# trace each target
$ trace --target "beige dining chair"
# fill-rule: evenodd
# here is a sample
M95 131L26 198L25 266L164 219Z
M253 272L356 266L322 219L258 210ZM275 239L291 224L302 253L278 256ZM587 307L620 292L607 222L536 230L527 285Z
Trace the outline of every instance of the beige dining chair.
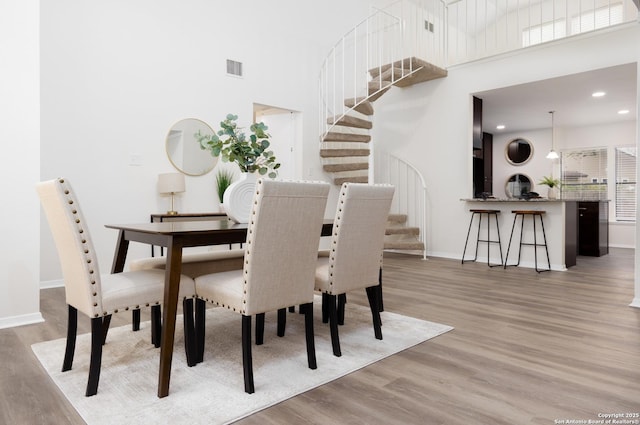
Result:
M343 183L337 205L330 248L327 252L318 256L315 283L315 289L321 292L323 297L323 322L329 321L333 352L335 356L341 356L338 328L338 310L344 315L346 292L358 289L365 289L367 294L373 321L374 332L376 339L382 339L380 312L381 287L380 280L385 230L395 187L388 185L375 185L352 183Z
M305 329L308 367L316 370L316 364L313 322L314 277L317 258L317 252L329 188L328 183L289 182L258 179L255 191L245 247L245 261L243 269L205 275L196 277L196 334L198 361L202 360L204 351L205 303L209 302L242 315L242 351L245 393L255 392L253 376L251 338L252 316L282 309L292 305L300 305L305 315Z
M158 310L163 300L165 273L160 270L147 270L108 274L100 274L97 255L92 243L87 223L82 214L76 195L67 179L61 178L37 183L36 188L53 236L62 269L68 313L67 337L65 355L62 368L63 372L71 370L75 351L78 310L91 318L91 348L89 374L86 390L86 396L91 396L97 393L102 357L102 347L105 342L112 314L150 306ZM190 277L182 275L180 285L180 297L192 306L195 289L194 281ZM193 323L189 324L185 320L185 345L187 356L193 358L194 351L188 347L194 347ZM154 328L151 332L159 342L159 329Z

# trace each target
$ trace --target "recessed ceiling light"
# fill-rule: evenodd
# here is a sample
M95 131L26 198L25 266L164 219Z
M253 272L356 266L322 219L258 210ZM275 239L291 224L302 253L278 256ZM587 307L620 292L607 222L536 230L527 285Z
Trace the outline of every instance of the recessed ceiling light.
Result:
M592 92L592 97L601 97L605 96L606 93L602 91L598 91L593 93Z
M618 113L619 114L621 115L628 114L630 111L626 109L622 109L624 110L619 110Z
M505 125L499 124L501 125L497 125L496 128L496 129L500 130L505 129Z

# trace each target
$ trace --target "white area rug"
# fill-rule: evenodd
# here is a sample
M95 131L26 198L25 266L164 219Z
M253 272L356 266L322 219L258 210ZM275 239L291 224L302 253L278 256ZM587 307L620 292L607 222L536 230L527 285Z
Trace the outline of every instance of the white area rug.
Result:
M155 423L221 424L232 422L349 373L448 331L451 327L386 312L382 313L383 341L374 339L369 309L348 303L344 326L339 327L342 357L336 358L332 353L328 324L321 324L318 297L315 313L315 338L318 369L312 371L307 367L303 315L288 313L285 338L276 337L276 314L267 314L264 346L253 346L255 393L250 395L244 392L241 347L241 316L219 308L207 309L207 331L204 362L190 369L186 364L181 316L178 320L169 396L161 399L157 398L159 351L151 346L149 323L142 323L140 332L132 332L130 326L111 329L103 353L102 369L97 396L84 397L88 373L90 334L78 335L73 370L64 373L60 372L64 354L64 339L33 344L32 349L46 370L74 407L88 424Z

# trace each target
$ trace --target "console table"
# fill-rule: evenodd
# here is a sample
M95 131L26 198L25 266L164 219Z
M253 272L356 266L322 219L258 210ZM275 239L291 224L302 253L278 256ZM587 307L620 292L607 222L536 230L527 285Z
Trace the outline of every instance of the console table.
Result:
M150 215L150 223L156 223L178 221L178 222L193 221L219 220L223 220L227 219L227 214L220 212L205 212L203 213L180 213L176 214L158 213ZM151 256L154 257L154 245L151 245ZM160 246L160 256L164 255L164 248Z

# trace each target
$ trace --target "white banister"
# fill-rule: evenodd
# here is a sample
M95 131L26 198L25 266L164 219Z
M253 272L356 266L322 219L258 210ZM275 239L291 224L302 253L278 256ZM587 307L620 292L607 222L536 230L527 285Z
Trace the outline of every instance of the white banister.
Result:
M386 183L394 185L396 189L391 209L391 213L396 214L403 214L407 215L407 226L411 227L415 227L419 229L418 240L424 244L423 258L426 259L427 246L426 242L427 222L427 187L425 179L417 168L407 161L388 153L378 153L376 157L375 182L380 183Z

